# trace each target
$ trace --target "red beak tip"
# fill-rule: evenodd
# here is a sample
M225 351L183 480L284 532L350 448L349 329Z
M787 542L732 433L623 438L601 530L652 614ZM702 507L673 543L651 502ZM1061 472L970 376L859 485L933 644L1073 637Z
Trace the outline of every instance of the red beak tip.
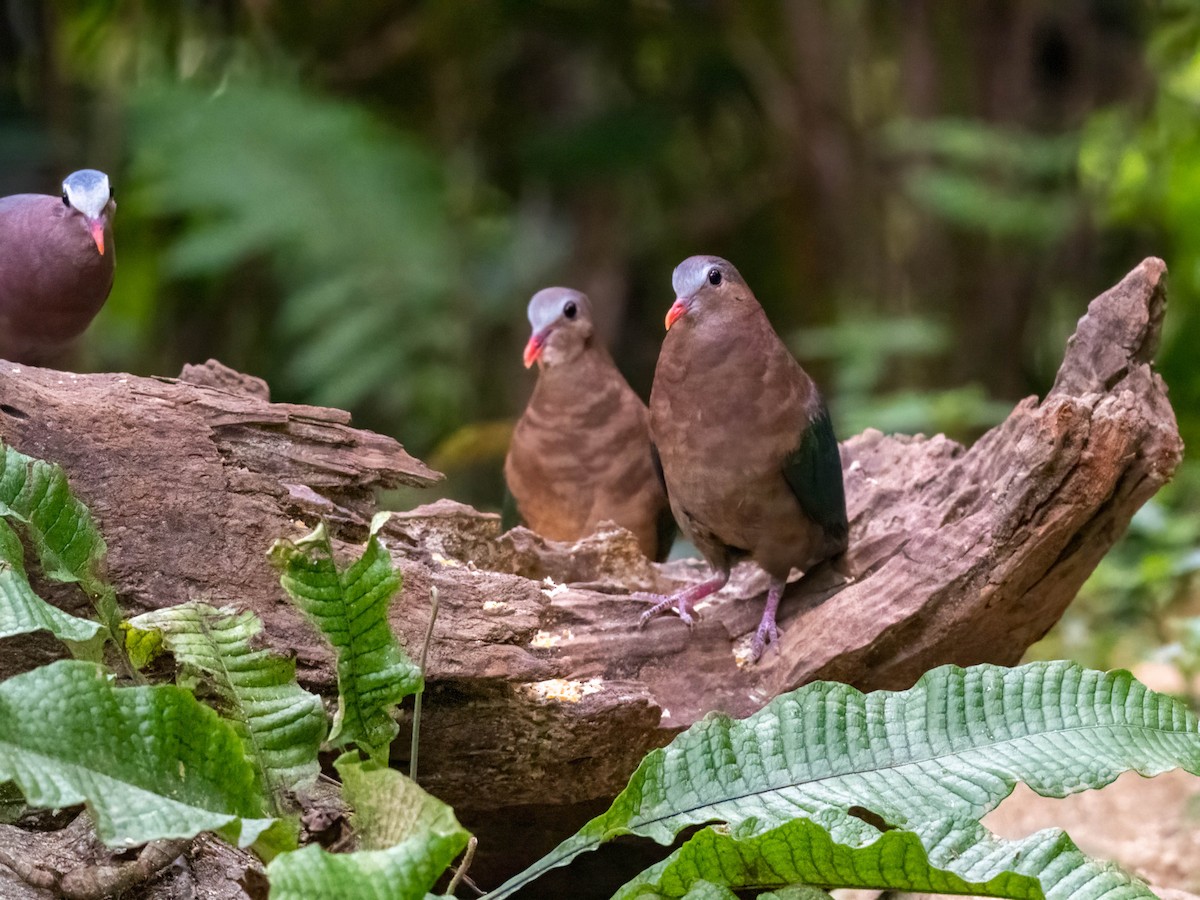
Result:
M665 319L665 326L667 331L671 330L672 325L687 312L687 307L682 299L677 299L668 310Z
M523 360L525 368L530 368L540 358L543 345L535 334L528 342L525 348L523 356Z
M91 235L101 256L105 254L104 223L102 220L96 220L91 222L90 229Z

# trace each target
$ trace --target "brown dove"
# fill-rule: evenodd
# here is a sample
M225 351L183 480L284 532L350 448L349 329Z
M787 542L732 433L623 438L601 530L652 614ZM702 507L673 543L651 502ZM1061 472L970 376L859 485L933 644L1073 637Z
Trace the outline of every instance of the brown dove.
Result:
M591 534L602 520L610 520L633 532L647 557L658 560L667 554L674 528L649 438L647 407L624 380L606 349L595 339L591 303L585 294L563 287L550 287L535 293L527 307L532 333L524 353L525 366L539 365L536 387L514 431L503 471L519 517L533 530L550 539L569 541Z
M110 294L114 274L114 255L111 222L115 204L108 176L90 168L71 173L63 182L61 197L38 194L17 194L0 199L0 358L37 364L52 358L85 330Z
M848 525L839 452L827 409L816 386L781 342L751 290L733 265L717 256L693 256L674 269L673 286L677 296L666 317L667 333L658 359L650 403L651 436L658 451L674 518L715 571L711 579L659 601L642 617L642 623L672 606L689 625L694 621L693 604L725 586L733 564L749 557L771 576L765 609L751 645L752 658L758 660L767 644L778 639L776 612L791 568L807 571L824 560L842 556L847 547Z

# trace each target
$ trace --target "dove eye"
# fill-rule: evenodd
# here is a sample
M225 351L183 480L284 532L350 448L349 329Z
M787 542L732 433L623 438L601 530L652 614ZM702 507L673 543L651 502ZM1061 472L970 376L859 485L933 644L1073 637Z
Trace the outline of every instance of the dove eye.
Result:
M711 268L707 275L707 279L710 284L714 286L720 285L722 281L722 276L720 270L716 268Z
M68 194L65 189L62 193L62 200L65 206L69 206L70 204Z
M574 319L577 313L577 306L574 301L570 301L564 305L563 312L564 316L568 319Z

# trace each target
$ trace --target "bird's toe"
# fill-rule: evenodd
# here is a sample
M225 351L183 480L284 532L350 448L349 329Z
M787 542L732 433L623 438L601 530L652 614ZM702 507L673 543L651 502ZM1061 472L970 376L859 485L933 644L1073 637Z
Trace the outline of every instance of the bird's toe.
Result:
M778 651L779 643L779 630L774 623L763 623L758 630L752 640L750 648L750 662L753 663L759 660L765 651L768 645L774 644Z
M641 592L637 592L630 595L634 599L643 600L656 603L653 607L643 613L639 618L639 629L645 626L648 621L672 609L676 612L682 622L690 627L696 623L699 618L693 611L685 595L661 595Z
M635 599L655 603L652 607L644 612L639 618L639 629L643 628L647 622L661 614L673 605L674 598L670 596L640 592L629 595Z
M668 595L649 592L637 591L629 594L630 598L635 600L651 602L657 604L670 599Z

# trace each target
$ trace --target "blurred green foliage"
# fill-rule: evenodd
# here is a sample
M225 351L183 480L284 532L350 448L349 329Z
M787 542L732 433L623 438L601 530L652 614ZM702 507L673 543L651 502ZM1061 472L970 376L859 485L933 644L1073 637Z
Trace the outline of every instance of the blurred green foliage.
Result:
M168 278L218 278L254 260L266 260L281 293L271 329L257 336L271 356L280 358L281 388L315 403L353 409L371 405L388 418L412 423L413 439L423 444L464 417L469 384L464 371L471 324L490 312L464 288L463 268L451 240L444 170L419 142L384 128L362 111L291 86L236 83L214 91L189 85L154 85L136 93L133 100L135 156L132 173L159 216L178 217L180 226L161 263Z
M11 68L0 66L0 93L39 117L55 156L83 156L115 170L121 271L108 311L93 330L87 356L91 366L163 372L211 354L268 379L279 398L348 407L364 424L397 434L417 453L427 454L463 426L516 412L531 383L517 366L526 297L552 280L595 292L602 331L638 390L648 391L673 264L692 252L719 252L737 261L781 330L832 341L829 348L802 337L823 384L874 352L869 326L857 348L843 297L874 323L932 321L942 337L938 354L889 349L899 368L831 390L843 422L972 436L995 419L1001 402L1037 388L1044 371L1025 385L1020 347L973 348L972 309L993 307L1011 342L1023 344L1029 310L1015 284L973 293L1014 240L1024 263L1051 255L1075 224L1078 197L1071 191L1074 126L986 120L987 91L971 95L953 81L964 64L1006 81L1005 57L973 62L938 30L992 32L949 4L937 25L861 2L797 6L621 3L594 10L557 2L400 8L375 0L347 9L337 3L157 5L142 0L19 2L5 20L13 29ZM933 113L909 85L926 65L946 72L945 98ZM463 482L464 498L495 503L498 483ZM1038 77L1060 77L1049 62L1035 60ZM898 34L927 46L915 57Z
M1100 565L1045 646L1033 650L1040 657L1065 655L1100 666L1128 665L1142 659L1164 660L1178 667L1198 704L1194 678L1200 671L1200 579L1200 465L1191 449L1200 441L1200 371L1195 350L1200 321L1200 107L1200 8L1188 2L1165 2L1147 40L1147 62L1154 76L1154 90L1143 98L1099 111L1090 118L1083 132L1079 156L1080 178L1095 215L1114 243L1147 242L1170 264L1169 308L1156 365L1171 387L1171 400L1188 453L1173 482L1136 514L1126 536Z
M945 390L887 389L889 376L897 367L946 357L951 339L950 330L930 320L913 316L880 319L867 316L850 318L833 325L811 328L796 334L790 345L801 361L830 361L835 375L826 389L827 399L836 413L838 431L846 437L872 427L886 433L946 433L958 436L976 435L1002 420L1010 410L1009 404L990 399L982 385L975 383Z
M978 122L949 119L918 121L904 119L889 123L882 137L894 153L921 162L910 167L903 182L910 199L948 222L998 238L1014 238L1043 243L1062 238L1081 211L1081 200L1073 188L1078 144L1075 133L1044 135Z
M1166 2L1148 43L1147 54L1158 88L1144 104L1122 105L1099 113L1088 122L1080 155L1080 172L1084 187L1093 198L1099 219L1110 228L1135 234L1152 233L1170 267L1170 310L1157 363L1171 387L1173 403L1186 445L1200 444L1200 369L1196 356L1196 335L1200 330L1200 86L1200 8L1185 2Z

